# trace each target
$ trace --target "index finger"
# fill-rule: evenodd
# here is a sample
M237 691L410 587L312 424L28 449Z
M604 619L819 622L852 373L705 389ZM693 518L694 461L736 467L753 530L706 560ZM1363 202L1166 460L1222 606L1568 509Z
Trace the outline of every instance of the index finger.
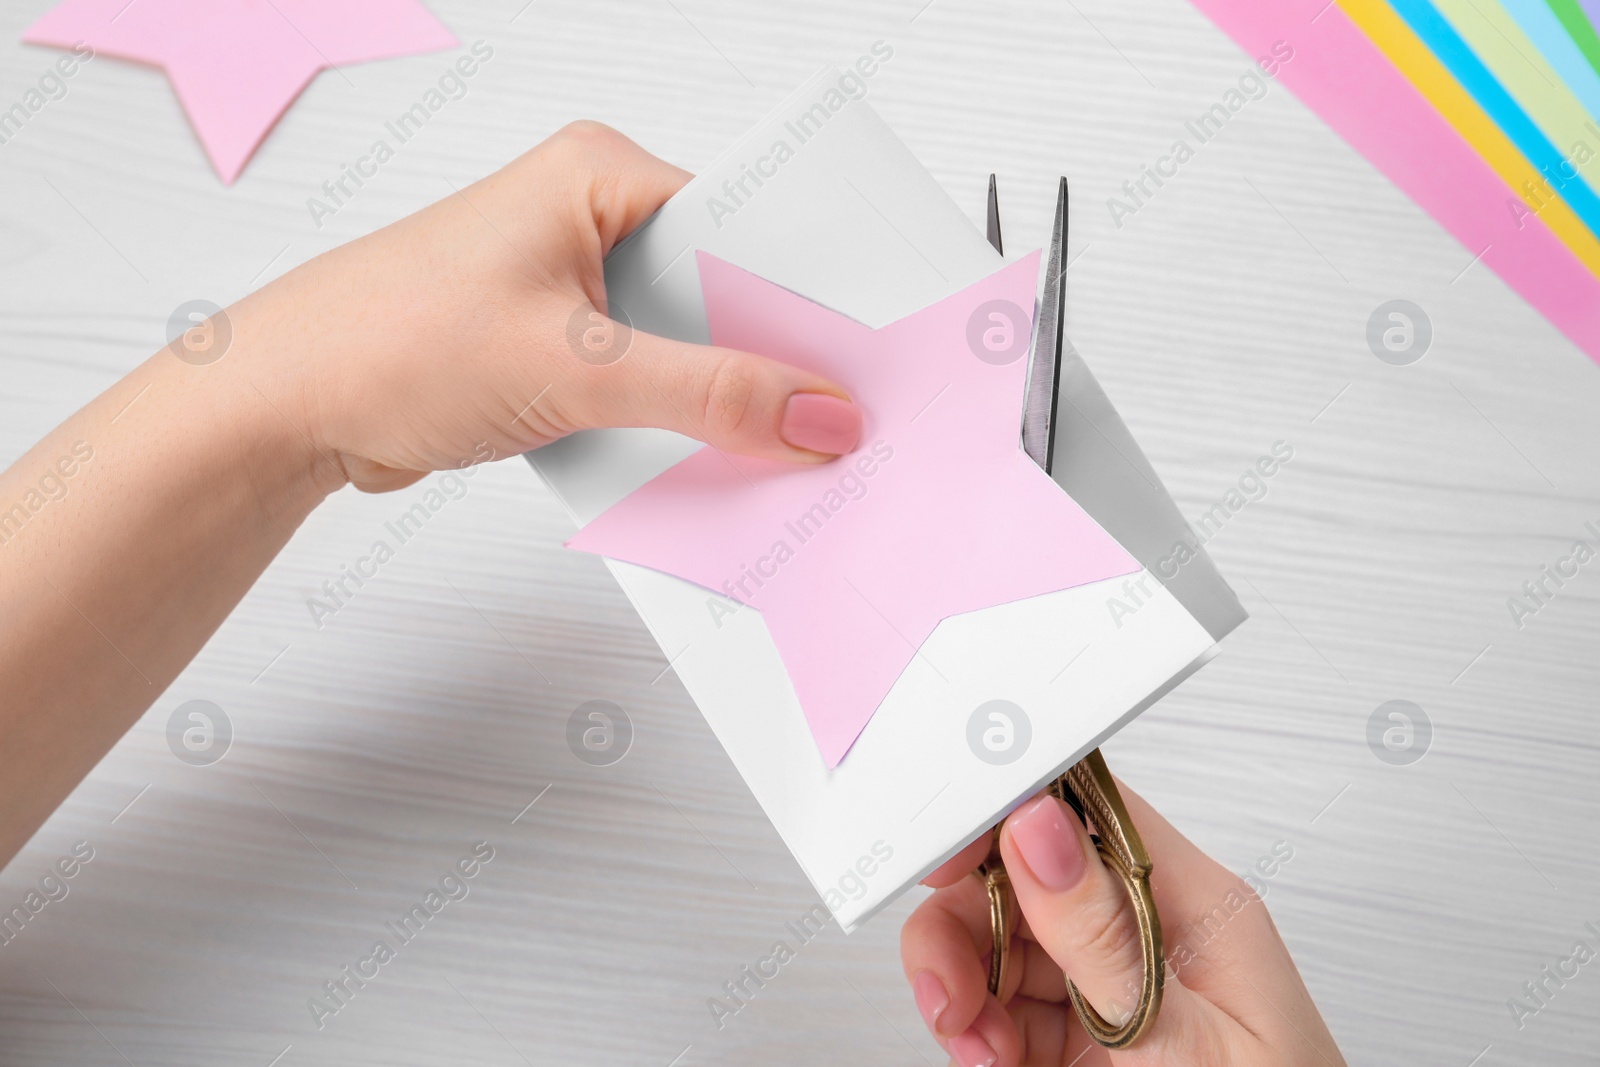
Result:
M921 884L938 889L952 886L977 868L987 857L991 846L992 830L986 832L924 878Z

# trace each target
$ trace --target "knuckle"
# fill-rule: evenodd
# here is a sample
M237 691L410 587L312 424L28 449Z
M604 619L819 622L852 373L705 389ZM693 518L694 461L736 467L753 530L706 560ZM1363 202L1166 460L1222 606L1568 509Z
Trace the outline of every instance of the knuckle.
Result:
M1229 871L1225 877L1224 885L1226 891L1222 899L1228 912L1243 929L1259 933L1273 927L1264 899L1251 884Z
M1127 901L1119 886L1113 886L1114 894L1102 893L1082 917L1079 932L1080 947L1087 957L1110 970L1119 971L1134 970L1142 964L1142 951L1139 931L1131 903Z
M757 376L754 368L747 358L731 353L721 357L711 368L705 380L702 419L707 435L722 438L736 437L746 430L754 417L757 388Z
M1230 898L1235 897L1248 901L1259 902L1260 899L1256 890L1243 878L1234 872L1223 870L1220 874L1219 879L1224 897Z
M539 153L561 168L575 170L594 169L599 161L614 154L619 143L626 143L626 138L619 132L604 124L591 120L576 120L560 128L540 146Z
M565 153L602 171L621 166L642 151L629 137L612 127L594 120L577 120L561 128L552 139Z
M517 419L518 429L532 433L540 443L556 440L584 427L587 421L606 422L604 418L597 420L586 420L575 416L561 398L553 397L542 400L537 398L524 409Z
M590 144L612 142L623 137L620 132L603 123L588 119L579 119L568 123L558 130L554 137L563 141L579 144Z

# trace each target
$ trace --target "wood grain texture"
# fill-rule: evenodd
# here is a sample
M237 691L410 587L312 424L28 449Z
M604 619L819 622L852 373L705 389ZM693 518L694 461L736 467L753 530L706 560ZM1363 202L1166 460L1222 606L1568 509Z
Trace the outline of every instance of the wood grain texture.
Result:
M1600 1033L1600 976L1587 968L1519 1031L1505 1003L1597 921L1595 659L1600 633L1600 572L1585 570L1519 630L1505 602L1600 515L1597 369L1280 86L1249 103L1120 226L1106 204L1246 72L1249 59L1183 1L792 3L691 0L591 3L433 1L463 42L489 41L493 61L335 217L316 227L305 203L440 75L446 54L368 65L319 76L231 190L214 178L159 72L97 58L0 153L0 459L8 460L160 344L170 310L194 296L226 303L299 262L449 193L577 117L601 118L686 168L702 165L822 62L849 61L881 37L896 51L869 88L872 102L980 224L987 172L998 171L1008 246L1044 239L1058 172L1075 183L1067 326L1189 517L1197 521L1278 440L1295 456L1209 543L1254 616L1218 659L1109 745L1110 763L1213 855L1240 871L1286 840L1295 856L1270 883L1269 905L1351 1063L1592 1063ZM687 1064L938 1063L898 972L897 930L916 893L854 935L822 933L719 1029L706 1000L772 948L815 897L599 562L561 549L566 520L522 463L487 468L344 609L318 629L304 603L417 494L339 495L310 520L213 641L0 877L5 908L79 839L96 857L0 956L0 1061L9 1064ZM305 1005L479 839L496 848L465 899L451 904L319 1031ZM631 752L613 767L586 767L565 746L568 714L594 697L625 707L637 731ZM1397 296L1422 305L1436 330L1432 350L1414 367L1381 364L1363 339L1372 309ZM196 697L226 708L236 737L221 763L188 767L167 749L167 716ZM1408 767L1386 766L1367 747L1368 716L1395 697L1421 704L1435 728L1427 757ZM0 107L18 99L54 56L13 42L47 2L23 0L0 13ZM1305 0L1307 39L1321 0Z

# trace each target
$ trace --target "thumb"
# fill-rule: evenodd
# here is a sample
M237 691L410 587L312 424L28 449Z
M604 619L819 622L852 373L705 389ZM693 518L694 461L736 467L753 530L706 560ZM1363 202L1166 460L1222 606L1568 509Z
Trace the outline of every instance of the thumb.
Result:
M572 369L577 400L569 414L579 428L646 426L681 432L724 451L794 462L823 462L855 449L861 435L862 411L836 383L789 364L741 350L691 344L635 331L592 310L588 329L574 331L569 338L581 364Z
M1143 965L1139 930L1125 884L1101 859L1088 834L1068 806L1047 793L1027 803L1006 819L1001 837L1001 854L1030 933L1104 1019L1119 1024L1137 1004ZM1220 1037L1214 1016L1192 992L1175 980L1167 982L1158 1017L1135 1046L1140 1062L1178 1064L1196 1062L1194 1049L1216 1045Z

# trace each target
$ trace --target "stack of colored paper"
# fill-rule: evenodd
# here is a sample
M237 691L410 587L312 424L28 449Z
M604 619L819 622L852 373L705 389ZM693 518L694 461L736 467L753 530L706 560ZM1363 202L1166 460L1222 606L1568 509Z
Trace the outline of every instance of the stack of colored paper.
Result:
M1600 0L1378 0L1304 0L1193 0L1199 8L1251 53L1265 56L1286 42L1294 49L1295 62L1281 65L1280 80L1462 242L1472 257L1488 265L1591 357L1600 362L1600 36Z

